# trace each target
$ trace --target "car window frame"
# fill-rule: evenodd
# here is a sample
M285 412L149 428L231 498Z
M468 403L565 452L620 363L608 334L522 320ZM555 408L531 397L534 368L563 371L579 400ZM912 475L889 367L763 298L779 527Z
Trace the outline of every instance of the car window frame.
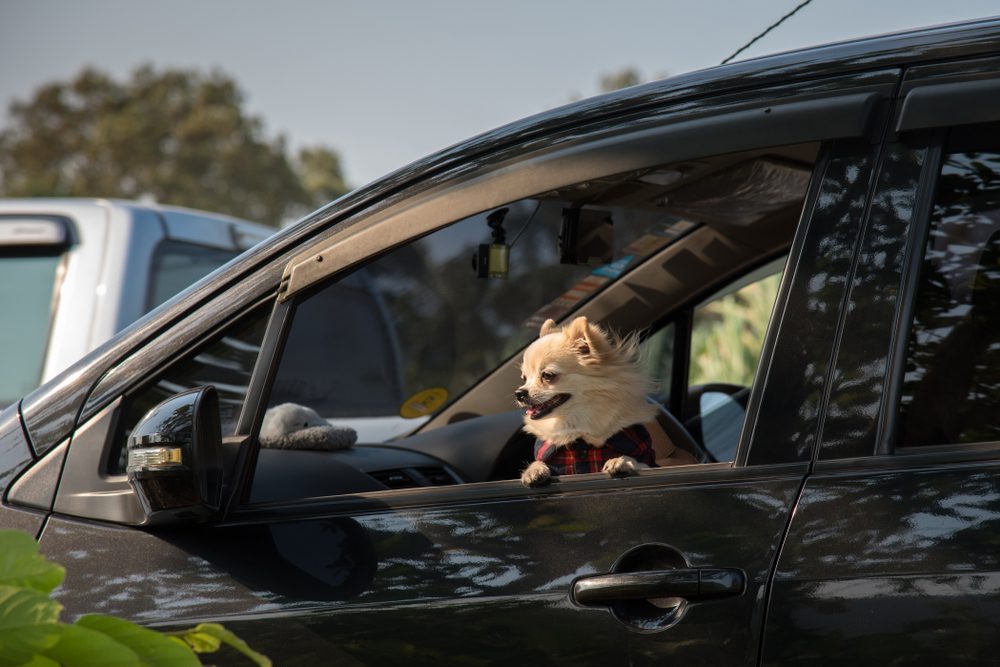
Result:
M976 58L914 66L907 70L901 84L886 142L908 142L912 145L923 144L926 149L905 249L896 307L891 316L894 334L883 384L883 399L878 414L879 432L873 451L862 455L823 459L817 454L813 470L825 472L862 469L897 469L942 464L960 464L995 459L1000 455L1000 442L980 443L955 443L931 446L902 447L896 445L898 411L922 263L931 226L934 201L950 130L955 127L985 122L1000 123L1000 110L993 94L1000 89L1000 56L985 56ZM990 104L975 108L954 104L954 96L959 93L966 101L989 100Z
M615 127L584 136L570 144L527 154L516 161L445 185L389 211L380 212L301 252L285 267L272 321L265 334L264 349L271 350L269 359L262 349L236 433L247 436L252 453L247 457L235 512L256 511L248 502L258 447L257 436L291 320L295 295L363 264L369 258L466 217L517 200L591 179L682 160L797 143L818 143L844 135L871 141L873 131L881 135L881 126L872 122L883 107L876 102L887 94L886 80L880 79L877 93L873 92L870 75L838 77L840 81L850 81L866 90L863 94L850 87L833 95L855 107L858 114L847 128L842 121L836 128L810 129L785 121L789 142L773 134L748 138L741 130L770 115L777 106L760 98L736 111L724 106L714 114L710 99L707 114L690 121L679 112L680 122L651 128ZM524 490L516 479L446 487L381 491L365 494L311 498L282 503L291 506L353 505L382 504L388 497L405 505L442 501L448 498L523 497L527 493L552 493L553 489ZM692 121L700 136L711 127L727 127L725 134L734 144L715 150L684 142L674 146L679 132L689 132ZM798 229L811 211L810 200L815 196L815 176L821 160L817 158L799 217ZM750 441L742 435L736 461L698 466L708 469L745 467L746 458L738 453L749 447ZM801 119L814 119L821 105L814 99L792 103ZM607 487L608 478L592 480L585 475L568 483ZM692 300L692 306L718 287L708 286ZM647 475L635 484L655 483L663 475ZM433 422L448 418L447 410L424 426L424 430L440 425ZM898 70L879 70L882 77L898 77ZM787 292L785 277L775 303ZM749 404L744 429L751 422ZM793 87L801 92L802 83Z

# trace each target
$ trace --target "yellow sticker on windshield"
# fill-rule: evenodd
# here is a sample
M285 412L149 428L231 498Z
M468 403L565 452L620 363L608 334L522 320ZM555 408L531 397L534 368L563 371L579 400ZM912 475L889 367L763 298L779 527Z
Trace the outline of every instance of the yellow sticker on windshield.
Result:
M445 404L448 397L448 391L443 388L431 388L418 393L406 400L400 409L399 413L401 417L409 419L424 417L429 415Z

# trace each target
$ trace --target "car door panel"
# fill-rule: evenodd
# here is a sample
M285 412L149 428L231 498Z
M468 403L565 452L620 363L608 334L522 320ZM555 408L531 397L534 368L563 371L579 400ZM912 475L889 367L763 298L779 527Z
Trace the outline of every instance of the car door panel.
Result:
M934 467L859 473L821 473L809 478L798 506L775 576L763 654L764 664L782 664L792 657L822 664L841 663L844 645L850 645L856 664L982 664L995 661L995 639L1000 629L1000 557L996 536L1000 530L1000 467L993 461L963 467Z
M393 664L409 654L416 661L462 664L462 659L487 654L518 661L530 650L531 662L561 664L573 656L578 664L603 664L627 660L640 665L666 653L722 664L753 663L768 575L801 482L801 466L765 472L712 466L686 475L685 482L673 481L669 471L649 474L658 480L627 492L613 479L589 485L601 490L573 491L576 481L563 483L565 490L531 496L517 501L468 503L432 509L381 509L342 515L331 502L327 513L314 508L300 520L143 532L51 519L42 540L46 554L75 554L60 600L71 615L91 611L123 615L153 625L184 626L210 616L254 639L256 649L279 656L289 636L267 631L271 617L280 617L366 664ZM607 573L622 556L643 545L666 554L679 554L690 568L734 568L746 574L746 589L740 594L688 604L677 621L663 629L656 613L614 616L607 608L575 605L569 593L577 577Z

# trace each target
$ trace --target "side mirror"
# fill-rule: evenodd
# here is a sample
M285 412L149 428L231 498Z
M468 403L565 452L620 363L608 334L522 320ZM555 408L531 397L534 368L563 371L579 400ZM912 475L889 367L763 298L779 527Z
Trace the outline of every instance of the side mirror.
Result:
M218 396L214 386L205 386L173 396L149 411L137 425L128 440L127 478L138 497L149 523L161 522L165 519L205 519L217 513L220 506L222 474L222 443Z

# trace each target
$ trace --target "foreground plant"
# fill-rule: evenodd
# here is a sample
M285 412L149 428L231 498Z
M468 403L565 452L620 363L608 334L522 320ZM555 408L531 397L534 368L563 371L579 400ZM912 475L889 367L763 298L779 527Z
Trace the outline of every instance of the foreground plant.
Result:
M188 630L163 633L112 616L92 614L83 616L71 625L58 621L63 607L49 596L64 580L65 570L38 553L38 544L32 537L17 531L0 531L0 667L33 667L150 666L181 667L202 665L197 654L214 653L225 644L240 652L257 665L268 667L272 664L267 657L254 651L242 640L219 624L204 623Z

